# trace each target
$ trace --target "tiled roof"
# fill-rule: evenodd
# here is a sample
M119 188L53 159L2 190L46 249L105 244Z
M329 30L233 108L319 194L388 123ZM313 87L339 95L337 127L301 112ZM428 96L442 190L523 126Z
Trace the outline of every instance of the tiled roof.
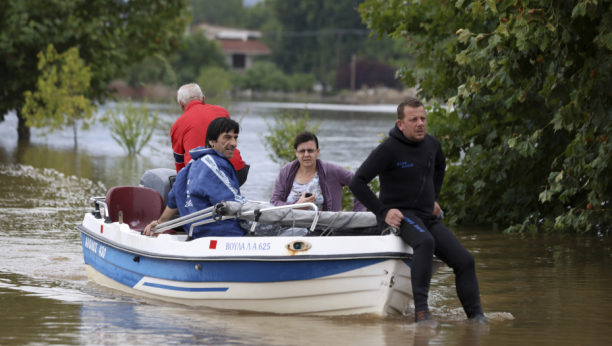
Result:
M271 54L270 49L262 42L258 40L250 40L246 41L238 40L218 40L221 44L221 48L224 53L240 53L250 55L267 55Z

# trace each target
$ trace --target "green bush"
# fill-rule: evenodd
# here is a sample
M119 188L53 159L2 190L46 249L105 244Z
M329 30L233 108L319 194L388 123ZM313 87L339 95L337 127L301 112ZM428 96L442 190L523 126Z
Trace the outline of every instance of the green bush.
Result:
M316 77L312 74L306 73L296 73L292 75L291 74L290 79L291 89L295 91L311 91L313 86L317 81Z
M352 192L348 187L344 187L342 192L342 196L341 211L351 211L353 207L353 202L355 198L354 194ZM380 183L378 175L368 184L370 188L376 196L379 196L380 188ZM382 143L388 136L383 134L379 134L380 139L377 143ZM344 167L348 170L350 170L350 167Z
M300 112L286 111L274 116L274 121L270 123L266 120L268 128L270 134L264 136L264 144L270 152L269 157L275 162L281 165L288 163L296 159L293 145L296 135L304 131L316 132L319 128L319 122L311 123L309 115L307 111Z
M155 129L159 119L157 109L154 114L150 114L145 101L141 106L137 107L130 101L126 103L117 104L115 110L110 110L105 113L101 120L102 123L109 127L113 139L123 148L127 151L129 155L134 155L139 153L149 141Z
M249 89L263 91L270 91L289 90L291 86L290 79L278 68L272 62L257 62L251 67L245 70L243 74L238 79L238 85L243 89Z
M233 89L235 76L232 72L221 67L211 66L202 69L196 82L199 85L207 100L213 101L211 100L218 98L223 98L227 91L231 91Z

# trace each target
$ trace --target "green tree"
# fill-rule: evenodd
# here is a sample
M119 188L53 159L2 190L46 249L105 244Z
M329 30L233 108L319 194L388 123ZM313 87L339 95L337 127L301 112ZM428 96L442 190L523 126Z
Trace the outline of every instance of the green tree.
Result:
M221 50L218 42L209 40L204 36L203 32L198 30L192 33L186 37L184 47L171 57L170 56L169 61L175 72L177 81L179 85L191 83L199 76L203 68L214 66L221 67L226 69L229 67Z
M34 92L30 91L25 92L25 104L22 110L27 126L42 127L49 127L51 132L67 125L73 127L74 139L74 147L77 147L77 122L82 120L84 129L88 127L87 119L91 119L95 108L85 95L89 87L92 74L89 67L85 66L77 48L71 48L60 55L51 43L47 49L46 54L41 51L38 55L39 60L38 67L41 73Z
M540 0L432 1L367 0L358 8L367 25L381 34L403 39L407 44L407 52L415 57L416 68L401 70L402 81L409 86L419 85L421 98L446 100L449 108L436 104L429 109L431 133L441 139L448 164L441 204L448 212L450 224L490 224L504 227L507 231L568 230L584 231L609 227L612 216L609 206L612 196L610 157L612 121L611 69L612 61L612 1L556 1Z
M367 36L365 29L358 14L355 10L359 4L359 0L340 0L336 1L314 0L271 0L269 4L272 8L283 31L291 33L296 36L280 36L275 43L272 43L274 59L279 66L286 72L290 73L299 72L307 72L314 73L319 80L323 80L329 84L333 84L333 74L339 62L348 61L352 53L358 52L360 45ZM341 32L337 29L350 30L355 29L364 31L353 32L349 31Z
M60 53L72 47L78 47L80 56L90 68L92 74L89 91L85 96L94 101L103 101L112 91L107 88L109 82L123 73L127 67L155 53L169 54L179 47L188 20L185 10L185 0L141 0L119 1L97 0L3 0L0 15L0 75L3 81L0 85L0 120L4 120L4 115L9 111L15 109L20 120L18 131L20 139L29 139L29 131L21 114L21 110L25 102L24 91L34 89L41 73L36 67L38 63L37 54L52 43Z
M191 23L194 25L205 23L222 26L239 27L244 27L245 9L243 5L243 0L225 0L221 1L217 0L190 0L189 2L192 9L193 22Z

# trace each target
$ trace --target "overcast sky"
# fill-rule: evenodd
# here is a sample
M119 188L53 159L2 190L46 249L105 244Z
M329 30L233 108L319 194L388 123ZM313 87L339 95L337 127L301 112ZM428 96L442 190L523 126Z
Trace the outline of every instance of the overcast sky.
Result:
M243 4L248 7L252 6L257 3L262 1L264 0L243 0Z

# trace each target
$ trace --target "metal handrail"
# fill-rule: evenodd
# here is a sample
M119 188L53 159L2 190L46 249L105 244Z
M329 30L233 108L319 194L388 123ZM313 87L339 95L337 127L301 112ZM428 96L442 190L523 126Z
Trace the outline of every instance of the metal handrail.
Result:
M210 219L195 223L193 223L190 227L189 234L189 238L192 239L192 235L194 227L210 223L214 222L221 221L229 219L233 219L236 217L232 216L224 216L219 219L215 220L216 219Z
M109 215L108 209L109 209L107 204L106 203L99 200L100 199L105 200L106 197L104 196L100 197L92 197L91 196L90 201L95 203L104 207L104 218L108 217Z
M190 222L196 221L201 219L211 217L214 209L214 206L193 213L185 216L174 219L158 225L153 228L151 234L153 234L184 225Z

